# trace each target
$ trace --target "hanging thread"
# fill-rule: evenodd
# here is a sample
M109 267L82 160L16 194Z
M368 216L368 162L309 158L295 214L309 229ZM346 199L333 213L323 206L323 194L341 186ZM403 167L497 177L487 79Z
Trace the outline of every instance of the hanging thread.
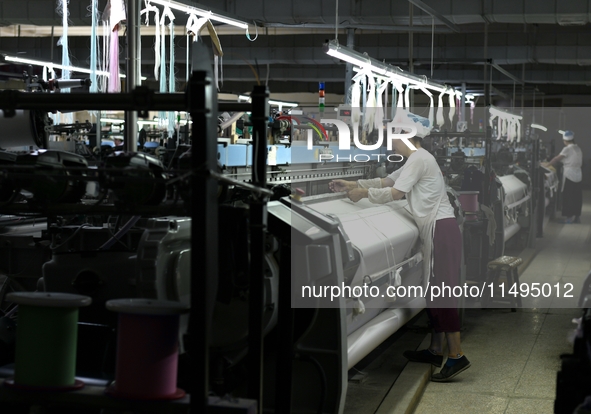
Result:
M376 104L376 82L373 76L367 76L368 82L368 90L366 100L366 106L364 109L365 116L364 119L364 131L369 134L373 131L375 126Z
M170 35L170 41L169 76L169 93L173 93L176 91L175 86L175 76L174 63L175 59L174 36L174 23L172 18L169 25ZM173 135L175 128L176 117L174 112L168 112L168 125L167 130L169 139Z
M453 132L453 122L455 114L455 92L453 88L450 88L450 90L448 98L450 108L449 113L449 118L452 130Z
M443 110L443 94L446 92L444 91L439 94L438 101L438 107L436 117L437 124L439 128L439 129L443 128L445 120L444 121Z
M89 88L89 93L97 93L99 90L99 86L97 77L98 61L98 48L97 44L98 40L97 32L98 24L98 6L97 4L98 0L92 0L90 8L91 18L92 19L91 28L90 63L90 78L91 84ZM97 118L98 112L96 111L89 111L90 116Z
M109 79L109 64L110 34L108 17L105 12L109 11L107 10L101 14L99 23L102 27L102 36L101 51L99 66L100 64L100 70L107 74L107 75L99 77L100 86L99 87L101 91L108 91Z
M18 388L33 390L69 390L83 387L83 382L75 379L77 339L78 307L91 305L91 297L62 293L32 292L18 292L7 294L7 301L18 304L18 326L16 339L15 362L15 376L13 380L7 380L4 384Z
M65 68L71 66L69 55L68 34L68 18L69 14L68 9L68 0L58 0L58 10L62 17L62 36L57 44L62 46L62 64ZM73 113L61 114L58 118L61 122L69 124L73 122ZM70 79L71 73L69 69L62 69L61 79ZM59 91L63 93L69 93L71 89L65 88Z
M126 16L125 5L123 4L123 0L109 0L105 14L108 16L110 41L109 44L109 73L108 92L115 93L121 92L121 84L119 70L119 36L118 32L120 27L121 22L126 20Z
M197 41L198 36L201 29L206 24L208 19L205 17L201 18L197 18L196 14L190 14L186 24L186 40L187 44L186 59L186 79L188 82L189 76L190 67L189 65L190 61L189 57L190 45L191 40L193 42Z
M178 342L180 315L187 312L189 307L178 302L152 300L148 299L120 299L107 301L106 308L119 313L117 340L117 356L115 382L106 392L116 397L146 400L166 400L181 398L185 395L184 391L176 387L178 364Z
M166 65L166 19L168 18L171 26L175 17L170 8L167 5L163 10L159 23L161 27L160 52L160 67L159 84L161 93L166 93L168 87ZM158 116L158 123L160 127L168 129L168 114L164 111L159 111Z
M97 0L92 0L91 7L91 32L90 71L90 76L91 84L89 89L92 94L98 92L97 75L97 35L98 15Z
M154 6L147 0L145 0L145 8L141 11L140 15L145 13L145 25L149 27L149 13L154 11L155 31L155 46L154 50L155 54L154 75L156 80L159 80L158 71L160 64L160 11L158 7Z

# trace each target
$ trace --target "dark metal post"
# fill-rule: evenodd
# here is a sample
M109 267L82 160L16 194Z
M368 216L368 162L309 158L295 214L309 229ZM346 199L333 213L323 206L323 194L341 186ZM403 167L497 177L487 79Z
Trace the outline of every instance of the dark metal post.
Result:
M536 235L533 237L543 237L543 222L545 210L544 181L544 176L539 166L540 144L540 138L536 138L532 140L532 149L533 153L532 158L531 174L533 183L532 206L532 227L530 231ZM533 247L533 239L530 246L527 247Z
M253 200L250 204L250 247L251 251L249 301L249 335L248 360L247 364L249 370L248 397L257 401L258 413L263 413L263 320L265 264L265 235L267 223L267 201L265 195L253 195ZM253 156L252 179L254 185L260 187L266 187L267 131L267 126L269 113L268 100L269 93L265 86L255 86L251 95L253 108L251 117L253 126Z
M127 38L126 57L127 61L126 86L126 91L129 93L133 91L135 87L141 85L141 80L139 64L139 48L138 46L139 36L140 9L139 4L140 0L128 0L127 5ZM131 110L125 112L125 147L126 151L133 152L137 151L137 142L138 130L137 123L138 117L136 111Z
M293 335L294 311L291 307L291 245L285 239L290 240L290 234L284 234L284 239L282 239L280 252L279 287L278 320L277 326L279 339L277 352L276 385L275 414L291 413L292 390L293 378L292 370L293 368Z
M218 183L208 172L217 170L217 113L217 96L214 92L211 62L207 58L208 52L205 46L194 42L194 56L199 55L199 61L194 60L192 66L193 72L187 88L187 95L189 110L193 121L191 155L191 214L192 218L191 231L191 312L189 320L188 347L190 362L191 381L190 385L191 399L190 413L195 414L202 414L207 412L209 384L209 340L218 280L218 204L217 197Z

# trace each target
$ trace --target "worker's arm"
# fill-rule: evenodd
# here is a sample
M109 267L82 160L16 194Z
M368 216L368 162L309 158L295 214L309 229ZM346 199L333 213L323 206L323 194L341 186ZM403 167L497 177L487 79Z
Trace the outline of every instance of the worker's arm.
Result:
M329 189L333 191L334 192L338 192L349 191L353 189L358 187L357 181L350 181L339 179L335 180L334 180L329 183Z
M407 193L397 190L396 188L392 188L391 191L392 196L393 200L398 200L402 199L405 195Z
M392 188L381 189L377 189L357 188L352 190L348 192L348 197L351 201L356 202L364 198L369 198L372 203L383 204L394 200L398 200L402 199L405 195L405 193L396 189L392 187Z
M392 187L394 184L394 180L393 180L389 177L385 177L387 178L382 178L381 182L382 184L382 188L388 187Z
M565 158L567 158L563 155L559 154L550 161L546 163L543 163L544 166L552 166L556 163L560 162Z

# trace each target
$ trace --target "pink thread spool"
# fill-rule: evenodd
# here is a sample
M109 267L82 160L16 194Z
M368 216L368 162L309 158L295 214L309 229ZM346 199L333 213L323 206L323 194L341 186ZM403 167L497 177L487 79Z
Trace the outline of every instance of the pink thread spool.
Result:
M149 299L120 299L107 301L106 308L119 313L117 348L117 357L115 381L108 389L107 393L115 397L144 400L167 400L181 398L185 395L184 390L177 388L178 348L178 342L180 314L188 312L189 307L178 302L153 300Z
M479 191L461 191L458 192L460 204L461 204L462 208L466 214L466 221L472 221L477 220L477 214L479 210L479 206L478 199Z

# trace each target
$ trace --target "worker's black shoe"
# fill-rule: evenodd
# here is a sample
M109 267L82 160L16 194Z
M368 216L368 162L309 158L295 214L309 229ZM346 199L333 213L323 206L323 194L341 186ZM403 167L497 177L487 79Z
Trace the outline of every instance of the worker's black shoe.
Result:
M443 362L443 356L434 354L428 349L424 349L419 351L405 351L402 355L412 362L429 363L435 366L440 367Z
M466 357L467 356L462 356L452 365L445 364L440 372L435 374L431 378L431 380L437 382L444 382L449 380L453 378L470 367L472 365Z

